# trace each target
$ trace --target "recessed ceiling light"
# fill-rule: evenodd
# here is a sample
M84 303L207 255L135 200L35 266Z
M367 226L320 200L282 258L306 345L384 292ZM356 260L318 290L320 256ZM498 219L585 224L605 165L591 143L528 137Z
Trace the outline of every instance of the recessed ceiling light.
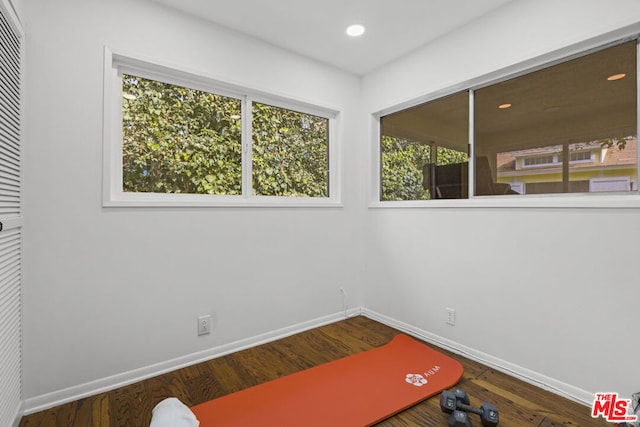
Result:
M625 77L627 75L624 73L618 73L620 74L615 74L608 77L607 78L608 81L613 81L621 79Z
M509 103L505 103L498 106L499 109L506 109L511 107L513 105Z
M355 24L350 26L346 29L347 36L348 35L352 37L356 37L360 36L364 34L366 30L364 26L359 24Z

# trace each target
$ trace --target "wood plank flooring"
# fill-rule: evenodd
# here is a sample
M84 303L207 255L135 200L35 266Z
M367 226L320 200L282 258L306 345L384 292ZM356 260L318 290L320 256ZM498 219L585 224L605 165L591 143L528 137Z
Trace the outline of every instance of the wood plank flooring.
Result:
M385 344L399 331L364 317L359 316L305 332L270 343L198 364L108 392L23 417L19 427L149 427L153 407L165 397L177 397L187 405L192 406L254 385ZM564 426L612 426L601 419L592 419L588 408L508 376L475 362L439 349L462 363L465 373L459 385L470 395L472 404L478 405L483 401L494 403L500 409L500 426L508 427L529 426L543 427ZM447 416L440 411L438 397L433 397L378 424L377 427L447 426ZM474 415L472 421L474 426L481 426L479 418Z

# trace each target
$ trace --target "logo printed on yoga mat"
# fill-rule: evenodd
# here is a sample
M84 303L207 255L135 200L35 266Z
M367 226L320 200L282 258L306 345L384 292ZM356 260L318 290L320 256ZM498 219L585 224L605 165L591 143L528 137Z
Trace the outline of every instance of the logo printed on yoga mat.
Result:
M418 374L407 374L405 378L406 382L415 386L420 387L428 383L427 379L424 377L428 377L434 375L440 371L441 367L436 365L423 374L424 375Z
M424 385L428 382L422 375L418 374L407 374L405 380L407 383L412 384L415 386L420 387Z

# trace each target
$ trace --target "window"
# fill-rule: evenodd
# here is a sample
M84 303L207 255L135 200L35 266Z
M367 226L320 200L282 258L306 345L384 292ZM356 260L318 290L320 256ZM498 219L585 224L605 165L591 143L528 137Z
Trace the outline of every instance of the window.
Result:
M105 89L105 104L105 206L270 206L334 206L339 202L337 189L336 142L332 136L337 112L229 85L203 77L113 54L106 50Z
M637 193L638 163L637 138L638 95L637 80L637 41L633 40L602 49L541 69L386 115L380 116L380 201L474 198L478 196L507 196L505 200L530 195L568 193ZM467 157L467 144L472 148L471 166Z
M203 91L124 74L122 78L122 124L123 192L215 194L234 195L241 194L242 171L241 134L241 100L217 95Z
M601 177L614 178L621 182L637 181L637 101L636 42L632 41L611 47L527 74L479 89L475 91L475 128L476 194L494 195L499 192L484 192L483 178L504 186L521 182L522 193L507 189L504 194L579 193L611 191L631 191L630 185L589 185L593 180ZM490 170L485 176L481 176L481 162Z
M463 198L467 198L469 96L468 91L429 102L407 110L381 117L381 201L417 200Z
M253 145L253 188L254 194L265 196L329 197L329 148L328 143L329 119L261 103L254 102L252 119Z
M550 165L556 163L558 163L557 156L548 155L544 156L528 157L523 159L523 167L528 167L546 165Z
M570 157L570 161L571 163L576 162L590 162L592 159L592 152L588 151L584 152L581 152L571 153Z

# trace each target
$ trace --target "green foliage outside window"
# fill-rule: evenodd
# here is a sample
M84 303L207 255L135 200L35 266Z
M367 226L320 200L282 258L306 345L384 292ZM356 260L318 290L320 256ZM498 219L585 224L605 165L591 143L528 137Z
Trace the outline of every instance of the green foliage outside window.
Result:
M328 119L260 103L253 103L252 129L253 133L253 194L273 196L291 196L328 197Z
M241 100L128 75L123 75L123 145L123 192L183 193L229 195L242 195L242 145ZM253 195L328 197L328 119L254 102L252 110L253 144Z
M437 166L450 164L467 162L469 161L469 157L467 153L443 147L437 147Z
M241 193L241 145L240 100L220 96L205 92L128 75L123 75L123 192L134 192L217 194L235 195Z
M382 136L381 147L381 200L386 201L415 200L422 200L430 198L428 190L422 188L422 167L430 161L430 146L421 144L409 143L405 140L398 137Z
M431 162L431 152L432 146L415 142L411 142L401 138L383 135L381 139L381 201L426 200L431 198L430 191L423 188L423 166ZM469 161L466 153L443 147L437 147L437 165L443 165Z

